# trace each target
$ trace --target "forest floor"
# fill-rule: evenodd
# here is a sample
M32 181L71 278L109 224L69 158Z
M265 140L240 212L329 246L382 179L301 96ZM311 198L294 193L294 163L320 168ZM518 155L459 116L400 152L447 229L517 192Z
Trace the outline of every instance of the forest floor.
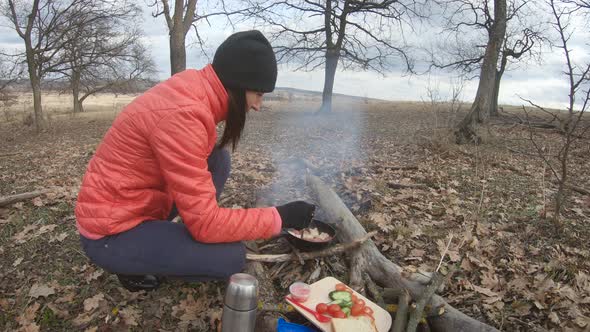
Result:
M451 305L473 317L506 331L590 331L590 196L569 192L560 228L551 219L556 188L552 172L537 155L527 127L504 121L512 116L505 115L481 130L485 141L479 145L454 145L448 128L462 114L439 104L347 99L335 100L334 113L316 116L317 100L290 101L270 102L263 112L249 114L245 134L232 158L232 173L219 204L228 207L253 207L258 194L272 186L277 202L302 198L313 200L305 188L303 175L285 178L289 159L302 158L315 166L316 173L337 192L366 229L379 231L373 240L386 256L409 272L435 270L451 235L453 239L443 265L455 262L461 257L460 267L441 294ZM192 283L168 282L152 293L131 293L121 288L115 276L92 264L81 250L73 213L77 192L87 164L117 112L88 110L84 115L54 115L40 135L18 121L0 123L0 197L40 189L49 189L48 194L0 209L0 329L8 331L134 330L141 331L214 330L221 316L224 282ZM347 282L346 266L343 258L309 261L304 265L294 262L281 268L281 278L275 282L277 292L284 295L290 282L303 279L310 282L329 274ZM588 136L581 138L571 150L570 178L576 186L590 188L590 145ZM563 137L554 130L538 129L534 135L537 144L555 155ZM270 275L277 273L281 263L264 263ZM509 113L524 117L516 108L504 107ZM268 240L259 243L271 248ZM401 170L398 166L416 166Z

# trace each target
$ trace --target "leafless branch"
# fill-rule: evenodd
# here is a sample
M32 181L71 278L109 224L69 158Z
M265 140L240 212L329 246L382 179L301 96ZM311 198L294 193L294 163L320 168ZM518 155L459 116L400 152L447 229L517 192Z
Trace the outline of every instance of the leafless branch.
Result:
M579 14L568 6L571 2L561 2L553 0L547 0L547 4L552 12L553 19L550 23L558 36L554 46L563 50L565 68L564 74L569 84L567 112L559 115L552 114L553 119L559 120L562 137L562 141L556 157L557 167L552 164L544 150L540 147L533 135L533 130L529 127L529 138L539 156L550 169L557 181L558 188L555 197L555 211L554 220L558 229L561 229L560 215L567 196L566 190L568 187L569 175L570 152L576 140L584 135L588 128L582 128L582 136L578 135L576 132L582 120L590 98L590 93L588 73L590 72L590 65L579 66L574 63L572 54L573 50L569 48L569 42L574 32L570 24L573 15ZM576 98L582 96L581 108L576 105ZM550 114L547 110L528 101L534 106L545 113ZM581 90L584 85L588 90Z
M446 26L444 30L446 38L440 42L428 52L431 59L431 68L457 70L461 76L471 79L477 77L470 74L479 71L484 58L486 43L482 39L489 38L493 30L493 16L490 9L491 3L486 1L452 0L444 2L445 10L449 12ZM542 35L536 22L531 21L526 18L533 15L530 0L509 0L507 12L507 30L500 56L503 60L504 66L508 62L527 61L538 57L538 52L534 51L534 46L540 46L540 41L546 40ZM503 73L505 68L497 68Z
M294 57L282 55L285 53L297 56L306 69L315 68L320 64L316 61L309 61L309 58L316 58L310 53L307 58L304 51L314 52L318 50L335 50L343 64L348 68L365 68L379 71L384 69L392 60L392 56L400 56L406 64L405 69L412 71L412 63L406 50L407 45L397 45L395 41L389 37L394 28L393 24L400 21L402 17L412 15L419 16L419 11L412 8L416 1L355 1L349 0L341 2L331 1L313 1L309 0L299 1L261 1L249 0L249 8L258 8L256 14L249 13L276 28L271 38L278 44L276 48L279 59L293 61ZM310 20L316 25L306 25L310 27L303 30L296 20L306 17L313 18L318 17L318 20ZM290 21L289 16L295 19Z

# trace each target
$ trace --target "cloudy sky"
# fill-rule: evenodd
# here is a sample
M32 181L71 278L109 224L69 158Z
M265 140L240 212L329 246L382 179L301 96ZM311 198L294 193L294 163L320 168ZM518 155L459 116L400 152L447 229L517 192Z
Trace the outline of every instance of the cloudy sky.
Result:
M334 90L337 93L390 100L427 100L428 88L437 90L442 96L446 96L459 81L452 72L436 72L425 75L406 75L400 70L394 69L383 76L374 72L352 71L337 71ZM522 97L548 107L562 107L566 105L568 89L566 77L561 73L564 69L563 57L558 49L551 50L546 48L542 63L530 63L506 72L503 77L499 100L501 104L523 105ZM158 67L161 80L168 77L170 68L169 59L167 28L163 17L153 18L151 14L152 9L146 7L144 11L143 28L145 35L145 40ZM319 91L323 89L323 71L306 72L290 70L289 66L282 65L279 69L277 86ZM212 21L212 27L204 24L199 26L200 32L205 39L205 47L211 55L217 46L235 30L241 30L257 27L245 24L229 27ZM572 41L572 48L575 61L581 64L590 60L590 47L587 43L590 38L589 27L579 23ZM4 23L0 29L0 48L11 49L22 47L22 40ZM187 66L191 68L200 68L209 62L210 58L202 53L198 46L190 46L187 51ZM435 40L439 37L433 27L423 27L422 30L406 32L406 40ZM477 87L477 80L465 81L461 100L470 101L474 98ZM195 40L193 30L186 39L190 45ZM424 68L424 64L418 61L417 68Z

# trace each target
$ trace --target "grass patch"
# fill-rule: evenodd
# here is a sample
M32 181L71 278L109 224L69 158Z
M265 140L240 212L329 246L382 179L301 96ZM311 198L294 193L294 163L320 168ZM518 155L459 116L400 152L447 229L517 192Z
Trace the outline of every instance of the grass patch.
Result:
M60 330L64 331L69 330L68 327L71 327L70 324L59 317L49 308L45 307L40 316L37 323L38 323L42 330L49 331L56 331Z
M575 280L576 276L580 270L578 264L570 262L558 262L557 260L553 260L548 264L546 265L544 269L547 274L549 278L556 282L564 283L568 283Z

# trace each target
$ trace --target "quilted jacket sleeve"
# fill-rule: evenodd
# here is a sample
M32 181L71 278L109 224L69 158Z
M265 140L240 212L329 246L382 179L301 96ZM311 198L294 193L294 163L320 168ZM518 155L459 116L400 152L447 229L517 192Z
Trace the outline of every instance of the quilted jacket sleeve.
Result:
M184 222L195 240L206 243L229 242L267 238L277 234L281 227L281 220L276 208L228 209L218 207L215 195L216 191L207 165L209 138L204 124L193 112L185 111L176 111L168 115L160 121L150 138L153 152L157 159L168 188Z

